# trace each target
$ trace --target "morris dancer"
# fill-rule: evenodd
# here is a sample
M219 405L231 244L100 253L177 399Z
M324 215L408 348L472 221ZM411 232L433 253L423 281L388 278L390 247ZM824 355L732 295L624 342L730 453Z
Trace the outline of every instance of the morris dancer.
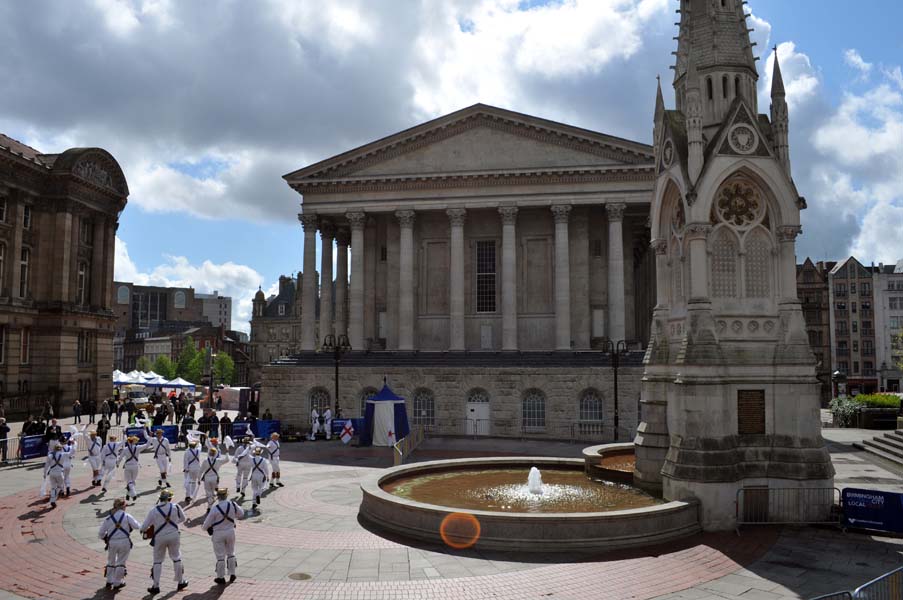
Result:
M139 522L130 514L125 512L126 502L123 498L117 498L114 502L112 512L103 522L99 530L99 538L105 542L108 553L107 563L104 572L106 579L106 589L117 591L125 587L124 578L126 574L126 563L133 545L130 535L132 531L140 528Z
M266 448L269 454L269 459L272 469L272 480L270 483L270 487L276 487L274 486L284 487L284 485L281 481L280 460L280 444L279 440L280 436L277 432L272 432L270 441L267 444Z
M154 454L154 458L160 471L160 478L158 481L158 487L169 487L167 476L170 466L171 453L169 440L164 437L162 429L157 429L154 437L149 440L148 444Z
M211 438L211 445L208 450L208 457L202 464L202 474L201 478L204 484L206 500L208 506L207 511L209 511L214 502L217 487L220 480L219 469L222 464L229 462L229 457L227 453L221 454L216 444L216 438Z
M49 497L51 508L56 508L56 501L59 495L63 494L64 484L64 459L65 454L60 443L56 441L51 441L52 448L45 461L44 471L44 475L50 485Z
M102 486L102 492L107 492L107 487L115 474L118 462L122 452L123 442L117 442L117 435L111 434L108 441L103 447L101 453L103 469Z
M62 450L64 455L63 460L63 472L66 498L70 497L71 480L72 460L76 452L74 435L63 443Z
M326 437L327 441L331 439L332 419L332 414L331 409L327 406L322 415L322 426L325 432Z
M252 455L250 446L252 439L246 436L241 439L235 450L233 461L237 468L236 481L236 493L240 493L240 498L244 500L245 492L248 483L252 467L251 463Z
M270 462L262 456L263 451L263 447L256 447L253 452L253 457L251 460L251 473L250 475L253 499L252 511L256 512L261 501L261 495L265 488L270 474Z
M141 531L145 538L150 539L150 544L153 548L152 585L147 591L151 594L157 594L160 590L159 586L163 564L167 549L174 568L174 579L177 583L177 589L181 590L187 588L188 582L184 577L184 570L180 550L180 541L181 533L179 525L186 520L185 514L178 505L171 502L173 494L171 490L165 489L160 492L158 504L151 509L141 527Z
M139 445L137 436L129 436L126 443L123 447L120 456L120 462L123 466L123 476L127 486L126 500L137 500L136 481L137 481L140 465L138 455L149 447L147 443Z
M315 441L317 432L319 431L321 425L320 420L320 416L318 411L315 406L311 411L310 418L311 428L309 436L309 441Z
M228 488L218 488L216 492L218 501L209 512L202 526L212 538L213 549L216 559L214 582L221 585L226 584L225 575L228 569L229 583L235 582L236 577L235 536L236 520L244 517L245 513L236 503L228 499Z
M200 456L201 452L196 439L192 438L188 442L188 447L183 456L184 487L186 492L185 505L190 505L198 492L201 469L201 465Z
M103 444L94 430L89 433L88 447L87 450L88 454L86 458L92 470L92 480L91 484L93 488L101 484L101 472Z

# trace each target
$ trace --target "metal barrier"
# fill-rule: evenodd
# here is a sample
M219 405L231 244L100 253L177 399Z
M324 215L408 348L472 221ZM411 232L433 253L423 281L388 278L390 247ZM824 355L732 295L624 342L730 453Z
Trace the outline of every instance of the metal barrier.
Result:
M810 600L900 600L903 596L903 567L900 567L868 582L851 592L845 591L837 592L820 596Z
M393 446L393 464L396 466L403 464L406 458L409 457L424 440L424 427L420 425L414 428L408 435L397 442Z
M836 488L778 488L753 487L737 490L736 507L737 526L753 524L830 524L839 525L841 517L840 502L840 491Z

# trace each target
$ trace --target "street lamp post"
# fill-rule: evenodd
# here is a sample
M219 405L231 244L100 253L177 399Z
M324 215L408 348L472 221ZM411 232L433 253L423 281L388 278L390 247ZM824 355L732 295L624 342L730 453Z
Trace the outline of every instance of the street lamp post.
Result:
M352 350L347 335L342 334L336 337L335 335L329 333L324 339L321 349L326 352L333 352L335 375L334 383L335 405L335 418L341 418L341 410L339 400L339 365L343 355Z
M611 363L613 370L613 386L614 408L614 441L617 442L619 435L619 403L618 380L618 373L620 357L620 353L626 353L628 348L627 342L624 340L614 341L606 338L603 342L604 352L608 354L611 358Z

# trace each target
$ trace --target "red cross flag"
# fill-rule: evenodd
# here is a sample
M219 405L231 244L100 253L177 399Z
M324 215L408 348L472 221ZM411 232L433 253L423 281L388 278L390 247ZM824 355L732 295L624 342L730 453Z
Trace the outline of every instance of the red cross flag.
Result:
M346 422L340 435L340 438L343 443L347 445L352 440L354 432L352 422L349 418Z

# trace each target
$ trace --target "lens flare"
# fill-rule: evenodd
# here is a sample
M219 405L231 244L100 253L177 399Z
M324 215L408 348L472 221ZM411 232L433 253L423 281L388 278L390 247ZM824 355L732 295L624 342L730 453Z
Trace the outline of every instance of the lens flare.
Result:
M443 520L440 526L440 535L444 543L454 549L460 550L472 547L479 539L481 532L481 527L479 522L474 515L467 513L450 513Z

